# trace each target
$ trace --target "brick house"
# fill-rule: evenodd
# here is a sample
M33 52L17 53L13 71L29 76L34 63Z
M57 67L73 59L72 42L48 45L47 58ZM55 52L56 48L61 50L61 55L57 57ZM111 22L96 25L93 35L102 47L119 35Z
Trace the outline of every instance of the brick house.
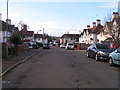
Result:
M22 40L27 41L34 41L34 31L28 31L27 29L27 25L23 25L23 28L20 32L20 34L22 38Z

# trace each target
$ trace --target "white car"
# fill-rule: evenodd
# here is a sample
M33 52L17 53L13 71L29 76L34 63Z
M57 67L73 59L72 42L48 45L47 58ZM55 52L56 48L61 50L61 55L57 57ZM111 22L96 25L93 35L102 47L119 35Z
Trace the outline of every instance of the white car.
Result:
M65 45L63 44L60 45L61 48L65 48Z
M114 51L111 53L110 52L109 59L109 63L111 66L115 64L120 65L120 47Z
M74 44L72 43L67 43L66 47L64 47L68 50L72 49L73 51L74 49Z

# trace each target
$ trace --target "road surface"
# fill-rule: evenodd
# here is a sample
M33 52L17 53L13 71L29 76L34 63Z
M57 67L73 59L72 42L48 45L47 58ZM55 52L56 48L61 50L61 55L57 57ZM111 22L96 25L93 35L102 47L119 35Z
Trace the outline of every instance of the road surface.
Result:
M2 84L3 82L3 88L118 88L118 68L120 67L112 67L105 61L98 61L98 62L91 58L86 58L85 50L66 50L62 48L56 47L51 47L51 49L48 49L42 50L31 58L25 62L21 64L4 76L3 79Z

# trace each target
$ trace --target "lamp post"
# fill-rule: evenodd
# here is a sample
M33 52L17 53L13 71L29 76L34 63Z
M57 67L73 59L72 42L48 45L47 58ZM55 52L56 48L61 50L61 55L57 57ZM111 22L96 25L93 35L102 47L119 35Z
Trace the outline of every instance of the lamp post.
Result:
M5 39L6 37L6 41L4 40L5 41L3 42L7 42L8 36L8 4L9 0L7 0L7 6L6 19L6 34L4 39Z
M8 18L8 4L9 0L7 0L7 20Z

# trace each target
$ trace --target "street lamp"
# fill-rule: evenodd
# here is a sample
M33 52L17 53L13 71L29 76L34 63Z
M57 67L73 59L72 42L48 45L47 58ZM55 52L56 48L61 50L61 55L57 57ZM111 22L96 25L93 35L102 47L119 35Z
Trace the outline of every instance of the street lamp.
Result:
M37 33L37 35L39 31L43 31L43 45L44 43L44 27L43 30L38 30Z
M9 0L7 0L7 20L8 18L8 4Z
M5 34L6 38L6 42L7 42L8 36L8 4L9 0L7 0L7 6L6 19L6 36ZM4 39L4 41L5 41L5 40Z

